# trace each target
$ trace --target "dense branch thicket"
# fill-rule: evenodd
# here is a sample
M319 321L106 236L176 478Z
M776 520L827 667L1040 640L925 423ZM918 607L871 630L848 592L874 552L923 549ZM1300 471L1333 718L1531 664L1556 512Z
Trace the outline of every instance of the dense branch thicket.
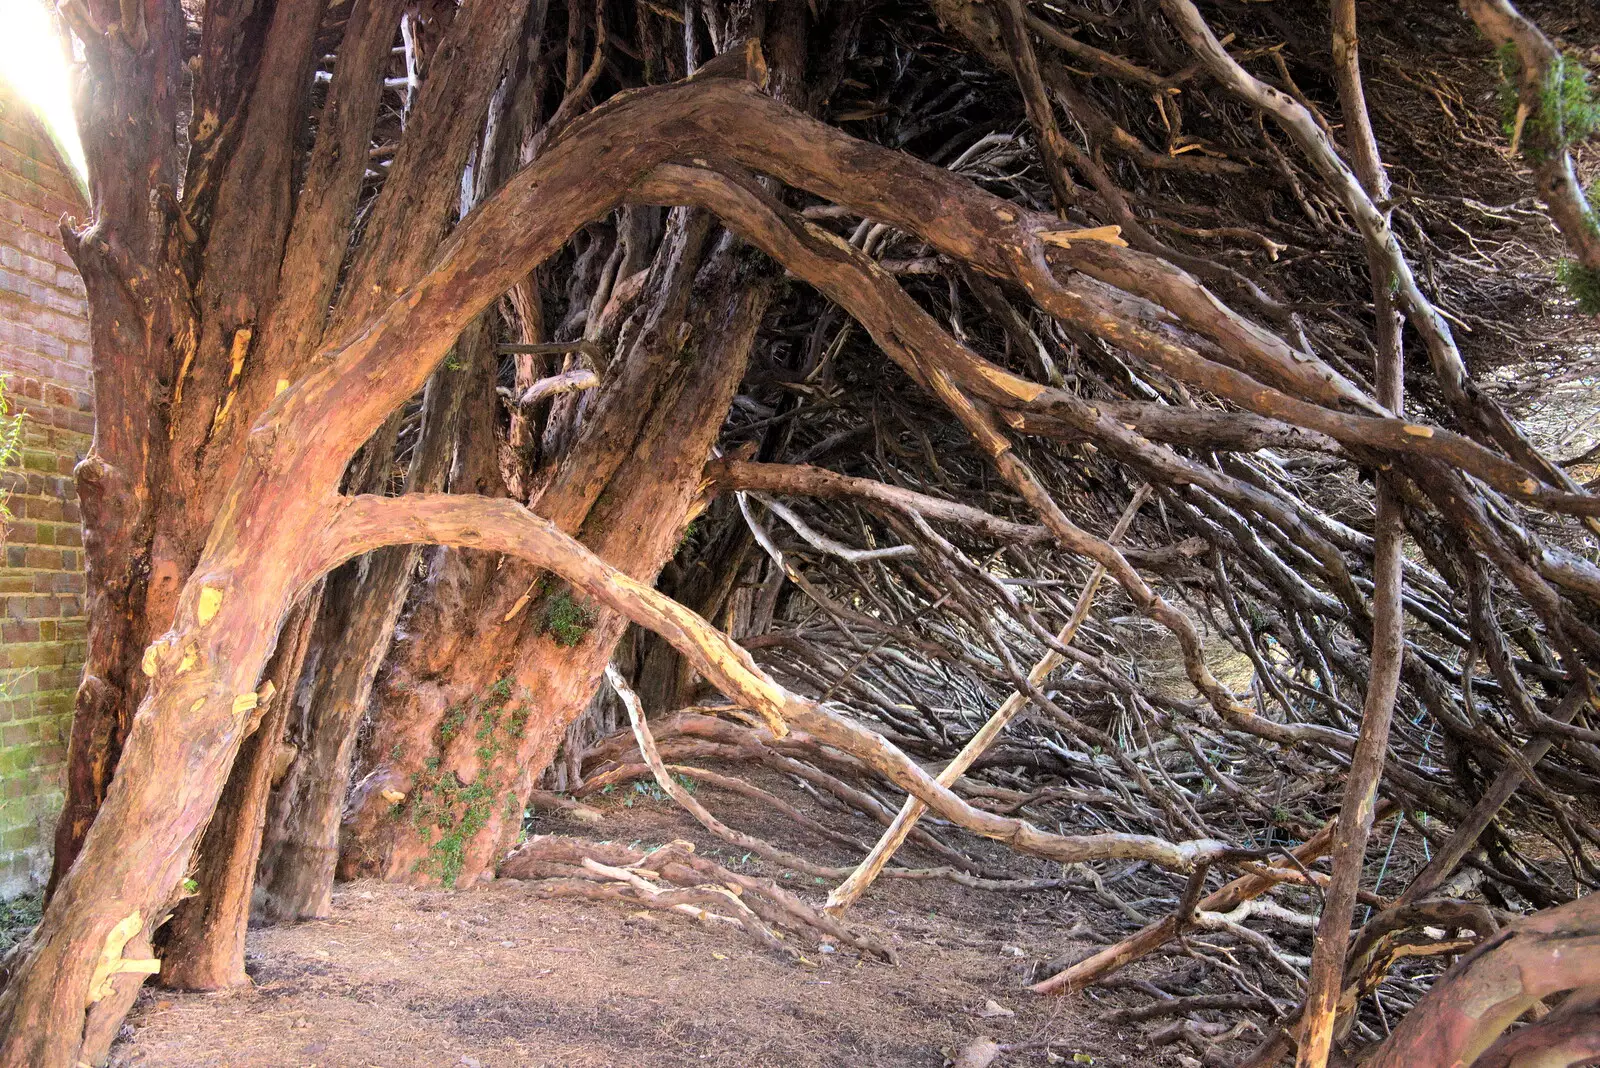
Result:
M464 886L498 871L549 892L622 899L736 925L770 949L781 926L885 956L843 919L876 878L949 878L976 893L1080 891L1106 908L1103 951L1036 980L1041 995L1130 982L1206 1063L1313 1064L1384 1041L1377 1063L1580 1054L1600 966L1576 959L1529 979L1554 940L1597 938L1600 608L1594 405L1600 230L1586 185L1600 103L1590 82L1600 22L1581 1L1264 4L1178 0L611 3L177 2L92 0L61 9L86 56L82 112L95 215L63 225L93 307L98 431L80 476L90 574L91 638L47 916L6 964L0 1065L69 1065L101 1057L144 978L204 990L241 982L245 919L326 916L336 874ZM826 910L670 845L649 853L523 836L527 809L652 779L718 836L834 886ZM846 849L840 864L750 836L675 785L686 776L784 813ZM1149 981L1115 973L1177 940L1184 962ZM1044 861L1016 871L974 855L974 834ZM1493 1007L1474 1017L1428 987L1469 950L1447 985ZM820 822L745 768L837 813ZM1527 1009L1574 991L1538 1023L1499 1037ZM890 829L865 864L861 827Z

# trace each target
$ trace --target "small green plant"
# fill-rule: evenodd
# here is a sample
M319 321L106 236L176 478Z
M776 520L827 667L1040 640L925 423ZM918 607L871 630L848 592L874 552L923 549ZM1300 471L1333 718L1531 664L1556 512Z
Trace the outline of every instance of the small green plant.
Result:
M596 613L592 607L578 601L569 590L563 590L546 601L544 630L557 644L567 647L576 646L582 641L595 622Z
M465 861L466 846L488 823L493 799L498 787L492 776L482 776L473 784L465 784L451 771L440 776L435 768L418 775L413 783L411 813L412 823L419 834L431 838L436 830L440 835L431 843L427 855L417 863L416 870L437 876L444 887L454 888Z
M699 519L693 520L686 526L678 544L676 551L680 552L692 543L699 530Z
M41 919L43 907L43 891L33 891L0 903L0 953L6 952L28 935Z
M461 729L465 722L466 716L466 709L460 706L451 706L446 712L439 729L439 735L441 743L448 743Z
M1576 260L1564 259L1557 264L1556 276L1565 291L1577 304L1580 311L1589 315L1600 315L1600 269L1587 267Z
M1531 162L1538 162L1586 139L1600 128L1600 99L1590 82L1588 70L1576 59L1562 54L1552 63L1539 92L1538 103L1524 114L1520 90L1521 62L1515 44L1507 43L1496 52L1501 77L1499 96L1504 130Z
M13 413L7 394L10 379L6 376L0 376L0 468L9 466L18 458L22 441L24 416L20 413ZM0 494L0 517L9 517L9 513L5 510L5 497Z
M428 845L427 854L413 866L416 871L436 876L444 887L454 888L465 864L468 844L489 825L497 803L502 805L505 823L522 828L524 821L516 793L510 789L504 770L496 766L496 758L524 734L529 713L526 708L506 709L514 689L511 678L501 678L482 697L448 709L439 729L441 740L447 742L467 728L468 720L476 715L472 736L480 766L472 783L465 783L454 771L445 770L438 755L425 759L423 769L413 776L409 793L392 810L397 818L408 814L413 828Z
M519 708L512 711L507 718L503 732L513 739L521 739L525 734L529 714L527 708Z

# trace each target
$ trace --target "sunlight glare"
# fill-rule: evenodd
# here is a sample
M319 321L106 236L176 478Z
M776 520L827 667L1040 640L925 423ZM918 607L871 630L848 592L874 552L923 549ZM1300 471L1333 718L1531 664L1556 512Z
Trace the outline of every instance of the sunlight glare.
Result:
M14 91L36 110L81 183L87 181L87 167L74 115L69 69L50 14L42 0L0 0L0 75Z

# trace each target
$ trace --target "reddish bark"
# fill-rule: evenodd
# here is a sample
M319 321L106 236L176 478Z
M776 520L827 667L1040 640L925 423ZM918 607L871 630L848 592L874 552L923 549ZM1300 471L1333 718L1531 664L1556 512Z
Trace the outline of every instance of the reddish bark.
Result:
M81 131L86 153L94 161L89 178L95 220L84 233L65 226L62 234L83 279L91 309L96 425L91 451L76 471L83 516L89 626L85 673L76 698L63 813L57 828L51 892L71 865L107 791L144 686L137 663L148 638L143 609L147 581L152 517L162 477L158 443L164 433L156 405L163 375L174 367L161 339L192 330L185 279L166 260L169 238L149 209L148 190L173 187L178 178L177 115L180 104L181 16L168 5L154 1L128 8L141 22L142 34L111 36L74 24L88 51L85 94L100 101L101 118ZM145 287L140 299L128 291L124 280L137 263Z
M392 288L409 283L435 251L456 205L458 190L451 178L467 161L488 108L495 78L516 38L511 30L524 5L518 0L474 5L467 17L451 21L428 60L440 77L426 84L412 130L372 210L371 235L362 245L325 334L332 336L367 317ZM186 912L240 918L227 937L218 937L206 923L182 924L168 931L168 955L178 960L203 962L182 967L179 983L201 989L209 980L230 986L242 973L244 923L250 904L270 780L264 773L248 778L249 795L238 802L237 811L251 813L249 824L217 832L246 847L227 850L228 871L214 870ZM415 550L394 547L370 561L364 590L337 588L330 607L337 614L359 595L353 626L386 638L399 611ZM288 366L321 316L308 314L335 276L291 259L283 271L307 290L282 303L284 331L263 363ZM319 660L334 676L327 692L313 694L313 701L360 715L376 664L375 651L362 658ZM367 490L387 487L398 419L391 417L365 448ZM416 449L413 490L435 488L447 461L443 444L449 440L449 429L436 430L434 447ZM205 487L213 491L233 469L225 451L209 464L211 477L183 494L191 512L209 522ZM362 59L390 13L382 8L354 27L353 58ZM228 383L228 393L213 420L213 433L231 407L239 376L236 368ZM434 425L454 406L437 390ZM259 370L251 380L259 403L265 403L264 377ZM305 55L311 42L308 37L291 43L289 56ZM263 61L275 72L287 64L269 54ZM461 92L453 80L466 78L474 88ZM325 757L337 763L341 748L336 744ZM293 690L299 666L284 688ZM243 166L252 164L251 154L243 151ZM336 126L333 133L349 136L350 131ZM351 174L333 168L347 183ZM307 246L323 233L308 234ZM482 337L470 344L483 349Z
M1028 492L1027 470L994 428L997 415L1074 421L1124 450L1148 449L1146 441L1067 395L1006 374L929 327L929 317L853 251L744 196L739 180L664 165L693 153L755 167L918 235L945 253L1024 285L1041 306L1160 368L1272 418L1283 416L1401 463L1451 461L1529 499L1586 512L1594 499L1540 483L1504 458L1445 432L1421 434L1354 401L1355 412L1312 404L1216 360L1201 335L1230 338L1230 360L1325 399L1343 392L1312 358L1295 367L1286 345L1267 343L1189 279L1121 249L1056 248L1050 221L984 194L956 175L850 139L737 84L712 80L629 93L576 121L445 243L431 270L348 330L331 331L320 357L238 437L234 470L194 569L176 597L171 627L143 658L152 681L101 810L0 1001L0 1065L58 1066L91 1059L138 984L151 933L171 905L251 719L257 686L291 605L334 565L383 546L430 541L517 556L559 575L581 593L669 637L706 677L764 717L778 734L789 721L900 784L963 827L1062 862L1132 856L1182 870L1216 859L1220 845L1119 834L1061 837L965 804L883 738L783 691L725 637L639 580L621 573L516 502L465 494L343 497L339 485L352 455L423 382L468 325L582 226L643 186L676 201L715 194L783 259L851 307L885 348L956 408L1016 486ZM569 523L599 547L656 549L662 541L660 516L623 510L613 518L652 524L649 530L609 529L593 504L609 483L626 492L659 461L663 432L650 423L677 404L698 413L721 377L666 374L659 359L628 360L607 396L635 404L629 373L655 383L642 430L606 452L575 447L541 502ZM1030 495L1062 542L1104 563L1145 608L1161 605L1116 551L1073 527L1040 491ZM1207 693L1232 721L1266 737L1342 742L1344 735L1308 725L1257 722L1218 688ZM1108 277L1123 277L1140 296L1201 307L1186 334L1149 307L1105 287ZM472 711L478 729L498 716L485 743L514 722L493 694ZM739 295L702 326L729 336L751 297ZM100 959L133 967L111 981L117 995L101 998ZM584 677L576 668L551 677L551 694L564 699ZM673 463L700 462L705 450L674 441ZM526 733L513 747L536 759L543 740ZM1057 278L1051 263L1075 266L1086 277ZM460 772L474 773L475 751L461 755ZM127 26L116 40L148 41ZM610 622L589 631L597 648ZM616 425L597 413L584 427ZM1595 641L1575 624L1574 641Z
M527 568L506 568L491 580L480 564L440 554L441 579L426 588L432 601L418 608L391 663L368 751L371 757L346 828L339 873L457 884L486 876L519 834L527 797L548 766L564 734L590 703L624 628L621 618L574 601L569 592ZM750 278L733 249L707 254L710 220L680 213L640 290L625 285L644 265L650 239L637 212L627 212L608 264L589 298L590 337L615 330L619 349L596 396L557 405L568 416L584 405L584 424L564 456L562 430L547 435L548 463L532 506L629 574L652 581L674 553L699 486L702 469L743 371L772 287ZM798 73L804 57L801 9L790 3L773 33L784 69ZM767 72L760 49L737 48L716 60L738 75L746 65ZM746 11L725 32L735 41L753 28ZM529 324L542 320L526 293L514 292Z
M174 141L181 22L167 5L150 3L133 37L117 30L118 4L88 11L74 28L87 44L95 104L113 109L84 124L96 221L88 233L67 235L89 292L96 368L96 442L79 472L89 576L90 651L75 715L64 817L58 826L52 889L69 868L105 795L145 682L138 658L151 637L169 626L176 594L187 579L237 462L244 434L279 383L300 373L314 349L337 268L362 176L361 152L371 127L398 4L362 1L349 19L367 50L353 49L329 95L327 123L297 205L290 211L290 185L320 3L284 4L273 22L246 32L225 4L207 19L195 76L196 106L215 121L196 125L180 206L173 199L180 145ZM312 324L311 344L286 344L291 320ZM148 189L165 205L160 226L149 211ZM130 271L137 272L141 301L125 287ZM206 300L195 305L191 277L205 288Z
M386 706L369 745L378 765L365 777L344 845L342 873L458 884L487 874L519 834L524 805L568 726L587 707L624 626L621 616L598 610L562 586L516 568L485 601L470 599L449 608L487 631L445 649L430 648L438 629L416 630L386 684ZM710 449L743 371L771 286L748 278L731 255L716 269L722 278L691 321L675 317L700 260L691 254L669 270L639 350L608 386L562 473L536 507L564 517L582 516L577 533L595 552L633 576L650 582L678 545ZM703 236L704 222L689 224Z
M247 984L243 953L255 867L266 816L266 796L279 755L283 729L321 597L320 589L305 603L297 607L284 628L261 690L263 695L254 712L228 782L200 844L188 894L162 932L166 948L162 956L161 985L179 989L214 990Z
M1400 1024L1368 1063L1373 1068L1402 1068L1422 1064L1582 1063L1593 1050L1592 997L1577 996L1571 1012L1552 1013L1545 1022L1509 1036L1512 1041L1479 1059L1503 1031L1532 1006L1553 994L1593 987L1600 982L1600 895L1591 894L1567 905L1541 912L1509 926L1462 957ZM1512 1049L1526 1059L1511 1060Z

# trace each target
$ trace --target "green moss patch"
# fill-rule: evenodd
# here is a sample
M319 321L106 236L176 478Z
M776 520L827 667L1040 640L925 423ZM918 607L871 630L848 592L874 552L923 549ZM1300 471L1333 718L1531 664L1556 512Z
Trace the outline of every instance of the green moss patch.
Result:
M556 644L566 647L576 646L583 640L596 621L597 613L592 605L578 600L568 589L564 589L547 599L544 608L544 631Z
M428 844L428 852L412 869L436 877L446 888L454 888L464 866L468 844L488 826L496 804L503 804L506 820L520 824L518 798L496 764L497 758L524 738L529 713L526 707L509 707L515 686L509 677L501 678L484 693L446 711L437 733L441 747L456 737L475 719L472 737L480 767L475 781L464 783L454 771L443 770L440 756L428 757L422 770L414 776L406 800L396 807L396 816L407 815L415 832Z

